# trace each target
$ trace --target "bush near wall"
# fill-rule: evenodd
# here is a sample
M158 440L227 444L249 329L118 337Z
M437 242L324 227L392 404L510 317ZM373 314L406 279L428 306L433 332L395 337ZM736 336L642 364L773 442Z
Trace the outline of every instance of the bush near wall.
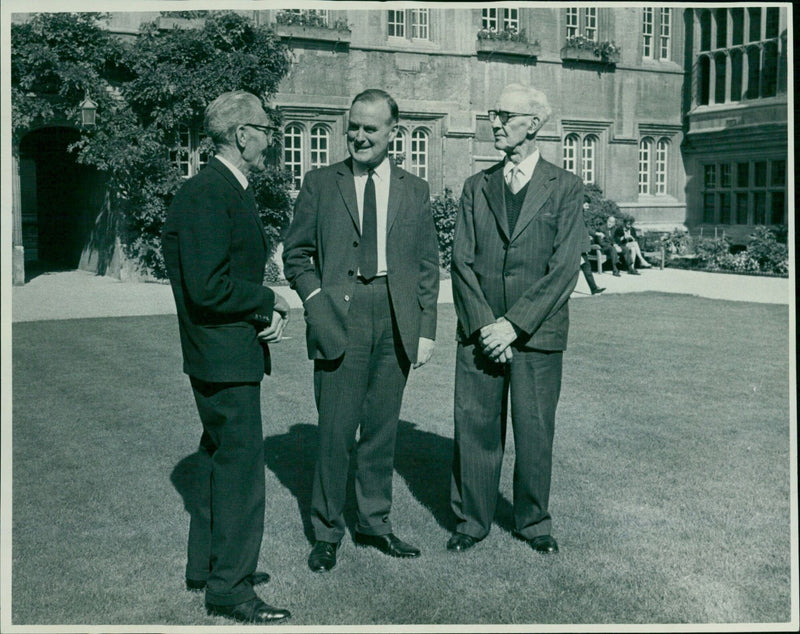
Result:
M440 267L446 271L450 271L452 258L452 247L456 217L459 206L459 201L454 195L450 188L445 188L443 192L431 199L431 208L436 229L439 247Z
M602 189L595 184L586 184L584 188L584 199L588 204L588 208L584 208L584 218L587 228L592 229L598 221L605 226L607 220L611 215L619 221L634 220L632 215L622 211L616 202L612 200L604 198Z
M757 226L749 237L746 247L734 253L729 242L725 237L711 238L693 237L687 232L675 231L671 234L662 237L661 242L665 249L668 266L679 268L689 268L724 272L788 276L788 246L778 239L787 235L782 227Z

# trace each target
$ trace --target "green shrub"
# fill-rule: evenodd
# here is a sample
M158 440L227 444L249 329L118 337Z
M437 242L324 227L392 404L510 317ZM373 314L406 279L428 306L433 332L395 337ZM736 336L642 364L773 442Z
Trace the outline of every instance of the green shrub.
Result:
M728 271L740 273L758 272L760 269L758 261L751 257L747 250L735 254L729 253L721 253L717 254L713 261L708 264L708 269L713 270Z
M756 263L761 271L768 272L788 271L788 246L777 241L775 231L765 226L757 226L750 236L745 253Z
M280 267L274 260L270 259L266 265L265 268L263 283L270 285L285 285L287 283Z
M703 266L711 268L715 267L718 259L722 257L730 254L730 245L728 241L724 236L719 238L700 238L695 241L694 249L699 261Z
M451 264L453 239L456 217L459 206L459 202L450 188L446 188L443 192L431 199L431 207L438 239L439 249L440 266L449 272Z
M247 177L252 186L257 206L266 232L269 240L268 251L268 257L272 257L279 243L283 241L284 234L291 221L292 215L292 202L290 192L292 177L289 171L269 166L265 171L252 173Z
M634 219L631 215L622 211L616 202L603 197L603 192L601 188L595 184L586 184L584 190L584 196L585 200L589 205L584 210L584 218L587 228L592 229L598 221L605 225L609 216L613 216L619 220Z
M675 229L671 233L660 236L660 244L664 249L666 255L686 255L693 252L693 240L690 234L686 231Z

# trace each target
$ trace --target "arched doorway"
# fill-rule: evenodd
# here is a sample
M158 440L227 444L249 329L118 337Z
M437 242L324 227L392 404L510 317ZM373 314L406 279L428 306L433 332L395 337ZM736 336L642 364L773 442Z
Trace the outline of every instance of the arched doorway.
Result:
M23 245L25 253L26 280L45 272L79 268L82 253L89 242L93 225L101 207L103 196L103 183L101 175L95 168L77 163L74 152L68 152L68 146L80 139L80 133L73 128L56 126L37 129L24 136L19 147L20 195Z

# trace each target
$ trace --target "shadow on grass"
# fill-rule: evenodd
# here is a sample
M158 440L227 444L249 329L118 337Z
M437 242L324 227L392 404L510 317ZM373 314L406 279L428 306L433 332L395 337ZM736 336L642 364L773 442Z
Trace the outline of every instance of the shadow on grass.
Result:
M313 476L318 449L318 432L316 424L293 424L287 433L266 437L264 441L264 457L266 465L297 500L298 508L302 520L304 533L310 543L314 543L314 535L310 517L311 496Z
M398 427L395 457L395 469L405 481L415 499L427 509L439 525L451 533L456 527L456 519L450 507L450 479L454 439L419 429L416 424L401 419ZM294 424L287 433L266 437L264 441L264 454L265 464L296 499L303 526L304 535L311 545L315 542L310 516L311 498L313 476L318 449L318 433L316 424ZM203 509L201 484L201 458L198 451L187 456L178 463L171 474L171 482L183 499L186 511L193 517ZM356 521L356 508L354 490L354 474L355 460L351 460L347 486L347 501L344 513L345 522L350 533L354 532ZM513 532L513 505L500 494L494 523L507 532Z
M208 525L211 517L207 517L210 494L208 487L208 457L202 456L203 450L199 450L185 457L176 465L171 474L170 479L177 492L182 496L185 510L190 514L190 533L193 527Z
M418 428L416 424L401 419L398 428L395 456L395 469L405 481L411 493L431 514L440 526L449 531L455 530L456 520L450 508L450 475L454 440ZM313 475L318 448L317 426L310 424L294 424L287 433L264 438L265 464L296 499L305 535L310 544L315 543L310 514ZM344 520L351 535L355 531L356 509L354 490L354 469L356 460L352 459L347 482L347 501L344 511ZM501 495L498 500L495 522L502 530L513 532L513 511L511 503ZM187 510L192 511L187 503Z
M455 531L457 520L450 506L450 485L453 450L453 439L419 429L416 424L401 419L399 423L395 456L395 469L404 478L411 493L432 515L440 526L450 532ZM499 495L494 523L507 532L513 532L513 509L511 504L504 496Z

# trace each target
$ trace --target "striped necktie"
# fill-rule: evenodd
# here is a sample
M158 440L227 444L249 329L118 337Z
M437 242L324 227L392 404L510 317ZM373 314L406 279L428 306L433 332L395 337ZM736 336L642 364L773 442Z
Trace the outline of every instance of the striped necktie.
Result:
M521 190L523 186L522 180L523 178L523 173L518 167L514 167L509 173L508 184L510 189L513 194L515 194Z

